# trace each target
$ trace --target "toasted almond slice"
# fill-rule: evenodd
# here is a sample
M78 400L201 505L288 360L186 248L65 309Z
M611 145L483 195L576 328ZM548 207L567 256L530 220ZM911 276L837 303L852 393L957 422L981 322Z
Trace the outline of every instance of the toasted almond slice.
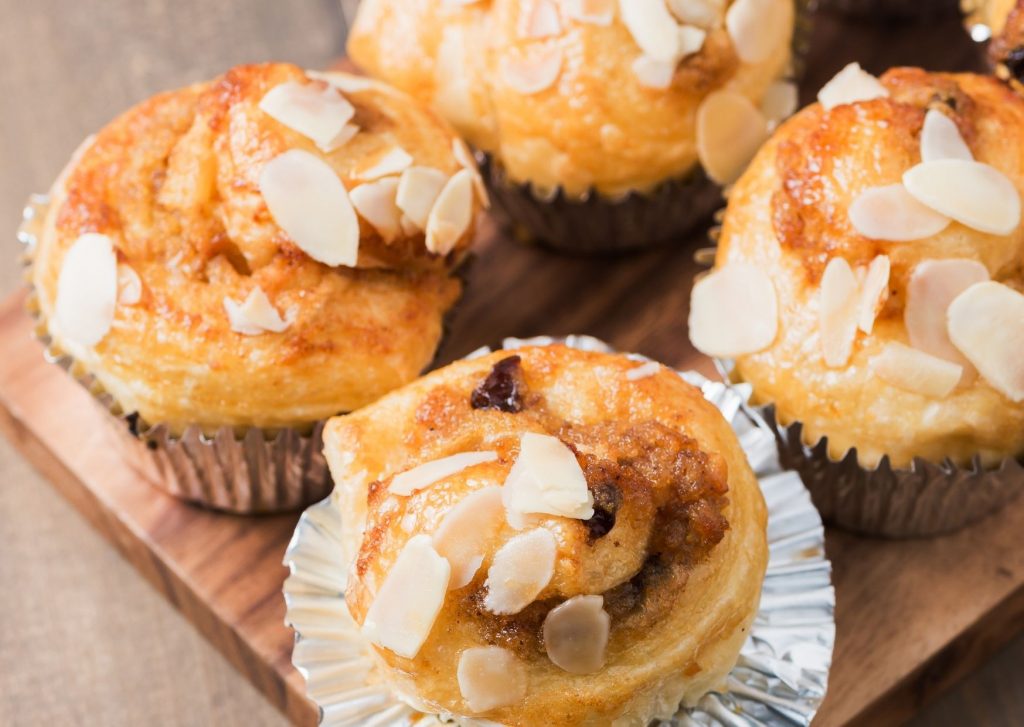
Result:
M670 87L677 67L677 61L661 61L645 55L642 55L635 59L632 65L632 70L638 81L644 87L662 90Z
M920 148L922 161L927 162L943 159L957 159L973 161L973 155L961 135L955 122L939 110L931 108L926 114L921 134Z
M876 77L862 70L859 64L855 62L847 65L832 79L822 87L818 94L818 100L827 111L841 105L888 97L889 92Z
M532 603L548 584L553 576L557 549L557 545L554 535L546 528L537 528L511 538L496 554L489 569L486 584L487 593L483 602L485 608L490 612L501 615L510 615L518 613Z
M426 229L430 213L439 195L447 182L449 177L439 170L433 168L418 166L412 166L403 172L397 188L396 201L398 207L421 231Z
M700 51L705 43L708 31L694 26L684 25L679 28L680 42L680 57L684 58Z
M610 630L610 617L603 607L603 597L598 595L579 595L573 597L551 610L545 619L542 630L545 649L550 660L561 669L574 674L589 674L600 670L604 665Z
M626 372L626 376L627 380L634 381L653 376L660 372L662 367L658 362L652 361L648 361Z
M520 452L504 483L503 500L512 520L518 515L539 513L586 520L593 516L593 497L588 488L584 474L573 451L556 437L528 432L520 435Z
M907 285L904 312L904 321L910 343L913 347L931 355L962 366L967 377L973 376L974 370L969 361L950 341L947 331L947 311L953 300L974 284L990 280L987 268L979 262L967 259L924 260L913 268Z
M1024 295L1001 283L988 281L975 284L959 295L950 305L948 311L948 333L951 341L969 360L991 386L1015 403L1024 402L1024 299Z
M408 496L419 490L423 489L473 466L497 460L497 453L493 451L481 451L460 453L424 463L409 470L396 474L392 479L388 489L391 494Z
M501 66L502 78L507 85L519 94L528 95L539 93L553 86L561 73L562 61L562 52L560 48L553 46L548 48L535 48L524 58L517 60L507 57L503 58Z
M228 297L223 297L223 305L227 313L231 329L245 335L259 335L265 332L281 332L289 328L290 322L284 319L273 305L261 287L255 286L241 304Z
M731 91L715 91L705 98L697 111L697 149L699 158L705 170L714 182L724 185L734 182L748 165L767 136L767 121L761 113L744 95Z
M118 270L116 253L111 238L100 233L85 233L77 238L64 256L58 277L54 317L61 337L70 342L87 347L95 346L107 335L113 322L118 292Z
M705 29L710 29L718 26L722 22L723 6L723 0L667 0L667 4L670 11L680 23L688 24Z
M421 534L413 537L406 544L385 578L367 613L362 626L362 634L371 642L405 658L414 658L428 637L445 599L450 575L450 564L433 549L429 535Z
M850 358L856 334L858 320L859 286L856 276L847 261L839 256L829 260L822 277L819 299L820 338L826 366L836 368L845 366Z
M771 127L776 125L790 116L795 112L798 106L798 87L791 81L776 81L767 87L761 102L761 111Z
M559 35L562 31L561 22L557 6L550 0L534 0L532 5L525 14L521 15L521 22L519 28L519 36L527 38L540 38Z
M470 226L473 216L473 176L471 171L462 169L450 178L439 194L428 217L425 243L428 250L439 255L446 255L454 248Z
M117 275L118 293L117 300L118 304L129 306L133 306L140 301L142 292L142 282L137 272L132 268L125 264L119 264L117 268Z
M358 257L359 237L359 223L345 187L332 168L317 156L294 148L270 160L264 167L259 178L260 191L274 220L301 250L314 259L327 265L355 266Z
M399 186L399 178L392 176L357 186L350 191L350 199L358 214L375 228L386 243L398 237L401 230L401 212L396 204L396 193Z
M690 338L695 348L709 356L727 358L758 352L770 346L776 337L778 326L778 307L775 289L769 277L759 267L746 263L738 262L729 264L710 273L697 281L692 291L688 326Z
M447 559L451 566L450 590L457 590L471 583L482 563L487 545L504 522L504 508L502 500L502 487L490 486L476 491L468 495L446 513L433 537L433 544L438 553Z
M871 363L872 369L877 376L888 383L904 390L933 398L943 398L949 395L956 387L963 373L962 367L958 365L896 342L890 342Z
M654 59L666 62L677 60L680 56L680 37L678 29L679 25L669 11L664 0L619 0L619 10L621 19L644 54Z
M344 93L353 94L361 93L370 90L382 90L386 88L379 82L366 76L358 75L337 71L325 71L307 70L306 75L310 78L328 83Z
M325 83L303 83L289 81L276 86L265 94L259 104L259 108L277 121L312 140L323 152L329 152L339 147L351 137L344 133L349 122L355 114L355 109L341 94L336 87Z
M903 182L910 194L936 211L978 231L1000 235L1010 234L1019 224L1021 212L1020 196L1012 181L1001 172L990 165L959 159L941 159L920 164L903 173Z
M394 146L382 155L371 165L361 170L357 175L361 180L374 180L382 177L400 174L413 163L414 158L399 146Z
M481 203L485 209L490 207L490 202L488 193L486 187L478 169L476 161L473 155L465 143L459 137L453 140L453 154L456 160L462 168L471 171L473 175L474 186Z
M788 0L737 0L730 5L725 17L725 24L738 56L743 63L757 63L764 60L783 43L787 43L790 30Z
M857 197L850 206L848 212L851 223L858 233L872 239L901 242L923 239L936 235L947 227L951 220L919 201L907 191L903 184L898 184L868 188Z
M615 0L565 0L564 7L566 14L570 17L581 22L604 26L610 25L614 17L615 7Z
M473 712L484 712L501 707L514 705L522 702L526 695L528 676L525 666L511 651L497 646L467 648L461 653L457 669L457 679L462 697Z
M864 279L861 285L858 309L858 328L868 335L872 333L875 320L889 296L890 260L887 255L879 255L874 258L868 266Z

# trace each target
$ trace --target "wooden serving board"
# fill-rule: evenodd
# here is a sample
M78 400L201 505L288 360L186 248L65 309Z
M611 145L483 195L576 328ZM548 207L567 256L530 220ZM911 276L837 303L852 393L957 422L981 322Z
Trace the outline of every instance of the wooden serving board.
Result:
M276 705L297 724L314 725L317 711L305 698L302 678L289 664L293 636L283 623L285 609L280 590L286 571L280 563L298 515L248 518L218 514L183 504L147 485L152 474L136 448L83 389L58 368L44 362L40 345L31 339L32 322L24 311L24 292L0 303L0 428L52 483ZM829 692L816 725L898 724L1024 628L1024 499L995 516L958 534L934 540L902 542L874 540L829 531L827 546L835 568L838 632ZM691 258L702 232L689 244L616 259L589 260L560 256L504 240L489 227L468 275L469 286L438 359L442 364L509 335L590 333L623 350L640 352L673 366L713 375L711 363L690 348L685 327L691 283L697 269ZM938 69L977 68L980 56L954 21L924 27L843 25L823 17L815 30L804 99L845 63L856 58L874 72L903 62Z

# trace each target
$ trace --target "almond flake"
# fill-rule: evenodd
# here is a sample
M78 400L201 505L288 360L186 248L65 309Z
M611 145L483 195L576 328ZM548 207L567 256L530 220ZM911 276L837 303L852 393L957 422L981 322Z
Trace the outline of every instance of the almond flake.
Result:
M680 42L679 25L669 11L664 0L619 0L619 8L621 19L644 54L654 59L666 62L677 61L680 56Z
M564 8L567 15L572 18L581 22L603 26L609 26L614 18L615 6L615 0L565 0Z
M837 106L888 97L889 92L876 77L862 70L859 64L855 62L847 65L840 72L821 88L818 94L818 100L825 110L831 110Z
M449 562L434 551L429 535L420 534L408 541L391 568L367 613L362 628L362 634L373 643L405 658L414 659L431 631L445 598L450 574Z
M910 194L934 210L978 231L1005 236L1015 230L1020 221L1021 207L1019 194L1012 181L1001 172L990 165L959 159L941 159L920 164L903 173L903 182Z
M680 45L679 51L681 59L700 51L704 44L708 33L703 29L687 25L679 27Z
M482 563L487 545L504 522L504 508L502 500L502 487L491 486L472 492L447 512L432 537L435 550L449 561L451 568L449 590L457 590L471 583Z
M257 286L250 291L244 302L238 303L225 295L223 299L223 305L227 313L231 329L245 335L259 335L265 332L282 332L289 327L290 321L285 320L273 305L261 287Z
M991 386L1015 403L1024 402L1024 299L1024 295L1001 283L988 281L975 284L959 295L950 305L948 311L948 333L951 341L968 359Z
M574 674L589 674L600 670L604 665L610 630L610 617L603 607L603 597L599 595L579 595L571 598L550 611L543 624L543 640L548 657L557 667Z
M359 237L359 223L345 187L333 169L320 158L308 152L295 149L287 151L271 160L264 167L259 178L260 191L274 220L301 250L315 260L330 266L355 266L358 257Z
M408 167L403 173L398 184L396 199L397 206L412 223L421 231L426 229L430 213L439 195L450 177L437 169L419 166Z
M770 126L774 126L792 115L798 107L798 87L792 81L777 81L768 86L762 99L760 109Z
M118 292L118 268L116 255L111 238L100 233L85 233L77 238L65 254L58 277L54 316L61 338L81 346L90 347L100 342L108 333L113 322Z
M394 476L388 489L391 494L407 496L456 474L470 467L497 460L497 453L493 451L482 451L480 452L464 452L428 462L398 474Z
M375 228L385 242L390 242L398 237L401 230L401 212L396 204L396 193L399 186L399 179L392 176L357 186L350 191L350 199L358 214Z
M482 605L489 611L499 615L510 615L518 613L532 603L548 584L553 576L557 549L557 545L554 535L546 528L538 528L511 538L494 556L485 585L487 592Z
M401 146L395 146L379 157L375 163L359 172L357 176L364 180L373 180L382 177L400 174L414 162L413 158Z
M889 257L885 255L879 255L874 258L868 266L864 279L861 285L858 309L858 328L866 334L871 334L878 314L882 309L889 295L889 283L891 266Z
M709 356L727 358L758 352L770 346L775 339L778 327L778 309L776 292L771 280L763 270L749 263L735 262L713 271L696 282L692 290L688 323L690 339L695 348Z
M837 368L845 366L850 358L857 330L860 292L857 278L845 258L837 257L829 260L822 277L819 298L819 310L820 338L824 359L827 366Z
M259 108L277 121L312 140L324 152L333 151L351 138L346 128L355 113L355 109L334 86L320 83L305 84L294 81L288 81L273 88L265 94L259 104Z
M428 217L426 228L426 247L429 251L439 255L446 255L453 249L468 229L473 219L473 175L471 171L462 169L450 178L439 194Z
M519 517L528 514L546 514L586 520L593 516L593 497L588 488L584 474L573 451L556 437L528 432L520 435L520 452L504 483L503 500L513 526L517 526Z
M956 387L963 373L962 367L958 365L896 342L890 342L871 363L872 370L882 380L901 389L933 398L943 398L949 395Z
M763 61L786 41L790 28L787 0L735 0L726 12L725 24L738 56L745 63L758 63Z
M859 195L850 206L848 212L851 223L858 233L871 239L901 242L923 239L934 236L946 228L951 220L919 201L907 191L903 184L898 184L868 188Z
M705 98L697 111L697 151L702 165L712 180L723 185L734 182L748 165L767 136L767 121L758 109L744 96L736 92L724 90L714 92Z
M463 168L472 172L474 185L478 196L484 208L490 208L490 203L489 196L486 187L478 169L476 161L466 144L459 137L453 140L453 154L458 164Z
M142 282L137 272L132 268L124 263L117 266L117 277L118 291L117 302L122 305L131 306L136 304L140 301L142 292Z
M723 0L667 0L667 4L670 11L681 23L692 25L705 29L710 29L718 26L722 20Z
M973 155L961 135L955 122L939 110L931 108L926 114L921 134L920 148L922 161L927 162L943 159L959 159L973 162Z
M635 59L632 65L632 70L638 81L644 87L662 90L670 87L677 67L677 61L661 61L645 55L642 55Z
M480 713L501 707L518 704L525 699L528 681L528 676L525 666L511 651L497 646L467 648L461 653L457 669L457 678L461 694L472 712Z
M982 263L973 260L972 259L925 260L914 267L908 280L904 310L904 321L910 343L914 348L963 367L969 378L975 372L969 361L950 341L947 330L947 312L950 305L960 294L975 284L989 280L988 270Z
M526 14L522 16L519 31L521 37L534 39L559 35L562 31L561 23L557 7L551 0L536 0Z
M501 66L502 77L505 83L516 92L525 95L532 95L546 90L555 84L560 74L562 65L562 51L557 47L533 49L527 57L517 60L507 57L503 58Z
M336 71L323 71L307 70L306 75L313 79L323 81L333 86L344 93L354 94L374 90L384 90L382 84L368 77Z
M660 372L662 367L658 362L652 361L648 361L626 372L626 376L627 380L634 381L653 376Z

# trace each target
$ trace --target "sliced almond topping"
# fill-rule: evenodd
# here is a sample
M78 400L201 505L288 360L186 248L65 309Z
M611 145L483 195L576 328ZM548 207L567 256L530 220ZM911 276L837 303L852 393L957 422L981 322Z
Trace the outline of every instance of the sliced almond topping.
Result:
M548 89L555 84L561 72L562 60L562 51L557 47L533 49L524 59L516 60L505 56L501 65L502 78L507 85L518 93L525 95L532 95Z
M827 265L821 280L819 317L821 345L826 365L835 368L846 366L851 355L858 322L859 285L856 276L845 258L836 257L831 259Z
M858 328L867 334L871 334L878 314L882 309L889 295L890 261L889 257L885 255L875 257L868 266L860 291L860 297L858 307Z
M921 135L920 149L922 161L927 162L943 159L957 159L973 161L973 155L961 135L955 122L939 110L931 108L926 114Z
M904 313L904 321L910 343L914 348L963 367L967 376L973 376L974 370L970 363L950 341L947 331L947 311L953 300L974 284L990 280L987 268L979 262L967 259L946 259L942 260L926 260L916 265L912 271L907 286Z
M714 92L705 98L697 111L697 149L700 160L709 177L716 182L724 185L735 181L753 158L767 136L767 121L758 109L744 95L728 90Z
M961 378L963 371L961 366L933 356L896 342L890 342L871 363L872 369L878 377L890 384L901 389L933 398L944 398L954 390Z
M397 188L396 202L398 207L410 221L414 223L421 231L427 228L428 218L438 196L441 192L449 178L442 172L436 169L414 165L403 172Z
M761 111L771 126L776 125L790 116L795 112L798 106L798 87L792 81L776 81L767 88L761 102Z
M662 90L670 87L677 67L677 61L661 61L642 54L632 63L632 71L641 85L650 88Z
M562 32L561 22L556 5L550 0L535 0L528 12L521 16L521 23L519 29L519 36L527 38L540 38L558 35Z
M615 5L615 0L565 0L565 11L568 16L581 22L604 26L610 25L614 17Z
M708 33L703 29L687 25L679 27L680 43L680 57L683 58L700 51L704 44Z
M388 489L391 494L407 496L458 473L467 468L496 460L498 454L493 451L482 451L480 452L464 452L428 462L398 474L394 476Z
M694 347L709 356L728 358L757 352L770 346L776 337L778 326L778 309L776 292L770 278L759 267L746 263L731 263L697 280L692 291L689 318L689 335Z
M789 13L786 0L735 0L726 12L725 24L738 56L744 63L757 63L763 61L782 44L787 42L790 30Z
M306 75L312 79L324 81L345 93L355 94L375 89L382 89L382 84L366 76L355 75L338 71L323 71L307 70Z
M420 534L408 541L391 568L367 613L362 628L362 634L373 643L405 658L414 658L428 637L445 599L450 572L449 562L434 551L429 535Z
M470 226L473 216L473 175L471 171L462 169L450 178L439 194L428 217L426 228L426 246L429 251L441 255L446 255L454 248Z
M358 257L359 237L359 223L345 187L332 168L315 155L298 149L287 151L271 160L264 166L259 179L260 191L274 220L301 250L314 259L327 265L355 266Z
M627 380L634 381L653 376L660 372L662 367L658 362L652 361L648 361L626 372L626 376Z
M118 291L117 302L122 305L131 306L136 304L140 301L142 292L142 282L137 272L132 268L124 263L117 266L117 277Z
M351 137L345 129L355 113L355 109L333 85L317 82L305 84L294 81L288 81L273 88L265 94L259 104L259 108L277 121L312 140L322 151L329 152L338 148Z
M228 297L223 297L223 305L227 313L231 329L245 335L259 335L265 332L282 332L290 326L291 322L282 317L273 305L261 287L255 286L241 304Z
M990 165L959 159L942 159L919 164L904 173L903 182L910 194L934 210L978 231L1006 236L1020 224L1021 207L1019 194L1013 183L1001 172Z
M468 648L461 653L457 670L457 678L461 694L471 711L478 713L522 702L526 695L528 677L526 669L522 662L509 650L494 646Z
M936 235L949 225L950 219L919 201L907 191L903 184L890 185L865 189L851 204L848 212L851 223L857 232L871 239L901 242L923 239Z
M578 595L569 599L549 612L543 624L543 639L548 657L557 667L574 674L589 674L600 670L604 665L610 629L610 617L603 607L603 597L598 595Z
M436 551L448 560L451 566L450 590L462 589L473 580L482 563L487 545L504 522L504 510L501 487L491 486L476 491L467 496L446 513L433 537L433 544Z
M692 25L704 29L710 29L718 26L722 20L723 0L667 0L667 4L670 11L681 23Z
M401 212L396 204L396 193L399 186L399 179L393 176L360 185L352 189L350 193L351 202L360 216L375 228L386 243L398 237L401 230Z
M975 284L959 295L950 305L948 311L948 333L951 341L968 359L991 386L1015 403L1024 402L1024 299L1024 295L1003 284L989 281Z
M108 236L97 233L86 233L77 238L65 254L58 277L55 307L55 320L62 338L85 347L91 347L98 343L107 335L113 322L118 292L118 268L116 254L112 241Z
M678 29L679 25L669 11L664 0L619 0L619 11L623 22L644 54L654 59L667 62L679 60L680 55L680 35Z
M856 103L889 96L888 91L876 77L862 70L859 64L855 62L847 65L818 92L818 100L826 110L830 110L840 105Z
M487 593L484 599L484 607L490 612L501 615L516 614L533 602L548 584L553 576L557 549L557 544L554 535L546 528L538 528L511 538L496 554L489 569L486 584Z
M524 433L520 439L520 454L504 482L503 499L512 524L516 526L518 516L534 513L553 515L585 520L593 516L593 497L587 486L585 476L573 451L556 437L532 433Z
M484 208L490 208L490 203L489 196L486 187L478 169L476 161L466 144L461 139L455 138L453 141L453 154L456 160L462 168L472 172L474 185L478 196Z
M381 156L370 166L360 171L357 176L364 180L373 180L382 177L400 174L414 162L413 157L400 146L394 146Z

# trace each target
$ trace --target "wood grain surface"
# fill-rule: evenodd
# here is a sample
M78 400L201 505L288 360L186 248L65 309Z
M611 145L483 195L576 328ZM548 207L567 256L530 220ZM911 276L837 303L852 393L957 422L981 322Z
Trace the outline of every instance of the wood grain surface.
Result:
M314 709L302 697L302 681L289 665L291 636L283 626L283 603L278 593L285 570L279 565L295 516L247 519L209 513L176 502L144 485L149 474L131 447L85 394L57 368L43 364L16 295L0 307L0 429L238 669L295 722L309 725ZM1018 545L1024 527L1024 502L952 538L908 543L873 541L829 532L829 554L835 559L839 634L831 690L817 723L898 724L983 660L1024 626L1024 554ZM690 259L700 235L680 246L613 260L575 260L499 239L491 229L469 272L470 287L439 355L440 363L508 335L589 333L676 366L712 372L707 361L690 350L685 329L689 289L696 268ZM809 63L805 100L847 60L859 59L871 71L906 62L937 69L977 68L979 56L954 21L922 27L842 24L825 17L816 29ZM1023 650L1018 643L984 678L920 717L920 724L1019 724L1022 702L1011 694L1021 680ZM37 114L18 114L5 107L4 129L27 143L0 147L6 152L1 188L6 210L15 209L30 188L10 169L36 179L47 141L35 128ZM260 9L237 21L238 13L194 2L194 13L213 12L219 19L196 26L211 36L207 42L227 42L246 33L287 32L276 3L252 3ZM158 88L209 76L220 68L207 68L195 59L195 38L175 38L168 51L178 59L176 73L159 75ZM91 109L93 127L116 110L89 103L83 94L105 93L79 84L46 91L51 116L76 105ZM145 59L145 41L133 36L133 22L159 24L164 0L126 9L116 22ZM128 92L133 99L154 84L152 61L123 68L124 81L139 87ZM82 3L73 12L80 27L97 32L99 3ZM57 118L64 126L81 123L81 118ZM228 41L208 29L224 27Z

